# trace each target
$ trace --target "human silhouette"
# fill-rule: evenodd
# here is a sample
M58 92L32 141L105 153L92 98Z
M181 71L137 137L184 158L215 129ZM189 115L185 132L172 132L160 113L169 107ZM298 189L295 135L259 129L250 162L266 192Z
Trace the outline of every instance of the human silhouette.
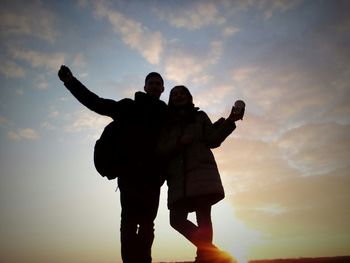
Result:
M221 251L213 245L213 230L211 216L211 206L224 198L224 190L214 156L210 149L218 147L236 128L235 121L243 118L245 104L241 101L236 103L227 119L222 118L213 125L207 114L194 106L191 92L184 86L176 86L171 90L168 105L168 116L158 144L158 151L169 162L166 171L166 176L168 188L168 207L170 211L170 225L196 246L197 250L196 262L233 262L231 257ZM189 212L195 212L197 225L187 219Z
M123 162L119 164L118 177L118 185L120 190L121 216L120 232L121 236L121 255L124 263L152 263L151 249L154 238L154 220L157 214L159 203L160 188L163 182L161 166L156 154L155 149L166 111L166 104L159 99L164 89L164 83L161 75L155 71L150 73L145 77L144 92L139 91L135 93L134 99L126 98L118 101L101 98L89 90L77 79L73 75L70 69L66 66L62 65L58 72L59 78L78 101L91 110L99 114L108 116L117 121L121 129L118 133L121 148L125 150Z

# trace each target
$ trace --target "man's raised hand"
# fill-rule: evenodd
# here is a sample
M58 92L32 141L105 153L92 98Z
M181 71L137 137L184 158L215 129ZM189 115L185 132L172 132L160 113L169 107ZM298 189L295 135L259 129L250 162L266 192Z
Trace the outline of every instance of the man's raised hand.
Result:
M58 77L59 77L61 81L65 83L70 81L73 77L72 73L68 67L64 65L62 65L58 72Z

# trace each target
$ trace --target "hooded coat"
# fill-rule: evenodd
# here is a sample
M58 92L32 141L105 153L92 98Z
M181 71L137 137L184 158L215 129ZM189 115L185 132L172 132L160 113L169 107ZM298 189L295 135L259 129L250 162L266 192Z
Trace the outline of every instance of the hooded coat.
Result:
M166 157L167 164L166 173L166 177L168 188L168 208L173 209L179 207L187 209L189 211L195 211L198 207L212 205L216 203L224 198L224 190L214 156L211 150L213 148L219 147L224 140L229 136L236 127L234 122L228 119L221 118L219 121L213 124L205 112L192 109L191 118L178 116L174 118L169 118L170 122L163 130L159 142L158 149L161 156ZM191 144L184 146L179 143L179 138L185 134L194 136Z

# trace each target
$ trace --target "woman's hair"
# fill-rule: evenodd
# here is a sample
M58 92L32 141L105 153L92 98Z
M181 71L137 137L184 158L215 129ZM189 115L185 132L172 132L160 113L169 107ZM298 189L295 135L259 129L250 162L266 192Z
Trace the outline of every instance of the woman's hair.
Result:
M170 92L168 104L168 119L167 117L165 128L166 126L169 130L174 124L183 123L189 123L194 121L195 119L195 115L198 110L199 109L194 107L192 95L188 89L188 88L182 85L180 85L172 88ZM176 89L182 89L186 94L188 98L188 101L186 105L183 105L179 107L177 107L172 103L172 99L173 91Z
M177 89L182 89L186 94L188 98L189 98L188 103L186 106L194 107L192 94L190 92L188 88L182 85L178 85L178 86L173 87L170 92L168 104L169 107L174 107L173 103L172 102L172 95L174 90Z

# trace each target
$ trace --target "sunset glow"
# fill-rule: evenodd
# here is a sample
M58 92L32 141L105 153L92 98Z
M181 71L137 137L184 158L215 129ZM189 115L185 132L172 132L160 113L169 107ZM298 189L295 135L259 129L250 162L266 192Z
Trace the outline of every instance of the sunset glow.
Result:
M246 114L243 121L238 121L236 129L219 148L213 150L225 189L225 199L212 207L215 245L230 254L240 263L255 259L313 257L350 255L350 103L350 1L334 0L212 0L175 1L43 0L1 0L0 5L0 79L1 83L0 110L0 202L1 206L0 229L0 261L22 263L72 263L121 262L119 235L120 214L119 193L115 182L100 177L93 165L93 148L104 127L111 120L86 109L73 98L57 77L57 71L62 64L69 66L75 76L100 97L118 100L127 97L133 98L135 92L143 89L145 75L152 71L159 71L164 78L165 91L161 99L167 102L170 89L176 85L185 85L191 90L195 104L214 121L221 117L227 117L234 102L241 98L246 104ZM155 237L152 254L154 262L194 261L196 248L169 225L169 212L167 208L167 187L164 183L155 228Z

